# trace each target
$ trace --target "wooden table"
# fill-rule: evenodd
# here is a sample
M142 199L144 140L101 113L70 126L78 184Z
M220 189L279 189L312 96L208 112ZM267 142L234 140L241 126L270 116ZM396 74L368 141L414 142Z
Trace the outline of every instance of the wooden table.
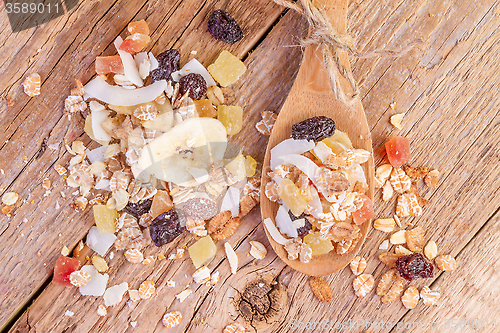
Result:
M263 110L279 111L293 82L301 57L298 40L305 35L307 24L298 14L284 10L268 0L201 1L189 0L146 1L80 1L71 12L44 25L12 34L2 5L0 71L0 140L0 192L14 191L21 195L12 216L0 216L0 326L7 332L181 332L221 332L223 327L237 318L233 300L248 282L261 276L273 276L286 287L288 301L275 318L257 331L262 332L310 331L292 326L325 320L333 322L356 322L345 332L447 332L446 324L453 326L455 318L488 322L489 329L474 329L483 332L500 332L499 293L500 217L499 209L500 81L500 3L495 0L461 1L364 0L350 1L348 29L360 50L387 49L398 50L420 37L424 43L400 58L352 59L354 74L361 87L361 96L372 131L376 164L383 163L383 144L389 136L397 134L410 138L413 164L439 168L441 175L437 188L424 190L424 196L431 201L420 218L405 218L403 222L426 227L426 238L435 240L441 253L456 256L458 267L454 272L438 272L432 280L416 281L415 286L429 285L442 293L438 306L427 307L420 303L414 310L406 310L399 301L384 306L374 292L363 298L354 297L352 286L353 274L346 269L326 277L335 297L329 304L320 303L313 295L308 284L308 277L287 268L271 249L265 259L257 261L248 256L249 240L259 240L270 249L262 227L258 208L246 217L238 231L229 240L241 259L237 275L231 275L222 247L208 267L221 272L221 281L213 288L192 286L195 293L181 304L174 296L186 287L194 268L189 259L161 261L152 266L134 265L125 261L121 252L116 251L113 259L106 255L110 268L109 286L126 281L135 289L145 279L155 280L158 289L154 298L128 306L125 298L120 304L109 308L107 317L100 317L95 313L103 298L81 296L75 288L66 288L50 283L53 266L64 244L72 249L94 224L90 211L76 212L71 206L75 196L52 166L56 164L66 165L70 157L61 143L79 138L88 144L81 118L63 116L63 103L76 77L87 82L94 73L93 62L96 56L114 54L113 41L117 35L125 36L128 22L145 18L152 31L151 51L155 54L172 47L180 49L183 64L192 50L198 51L196 57L208 66L224 48L244 60L249 70L233 88L237 91L236 103L244 108L244 130L230 139L241 145L246 153L262 161L268 137L259 134L254 127ZM214 41L206 31L206 17L218 7L230 11L244 29L246 38L232 46ZM368 259L367 272L378 278L387 269L377 258L379 245L388 235L372 229L360 253ZM30 98L22 92L21 82L31 72L38 72L43 78L42 95ZM180 310L184 318L179 328L168 330L161 325L161 318L167 310ZM385 204L376 193L376 217L392 216L395 198ZM398 131L389 124L389 116L404 111L403 130ZM187 235L164 249L167 253L194 240ZM408 328L409 324L430 321L440 324L438 331L427 326ZM48 177L55 186L47 196L40 184ZM387 324L382 328L364 328L367 322ZM177 281L176 288L166 288L166 280ZM145 254L158 252L150 245ZM60 144L55 150L43 147Z

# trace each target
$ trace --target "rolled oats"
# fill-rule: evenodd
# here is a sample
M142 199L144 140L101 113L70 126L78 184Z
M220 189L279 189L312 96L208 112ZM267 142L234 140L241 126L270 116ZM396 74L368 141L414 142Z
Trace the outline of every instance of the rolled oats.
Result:
M332 292L327 282L321 277L310 277L309 282L312 290L314 294L321 302L328 303L332 298Z
M206 229L205 228L205 221L203 220L196 220L189 217L187 217L186 220L186 229L191 233L199 237L203 237L207 235L208 233Z
M389 304L396 300L396 299L400 297L404 289L404 286L405 280L396 273L392 278L391 282L389 285L389 289L387 290L384 289L385 293L383 295L381 299L381 302L385 304Z
M224 328L223 333L245 333L246 331L243 325L240 324L235 322L228 325Z
M355 275L359 275L363 273L363 272L366 268L367 264L366 259L360 256L355 256L353 260L352 260L350 264L350 268L353 274Z
M74 203L75 205L76 210L81 211L83 211L86 207L88 203L88 199L83 196L79 196L81 197L76 198Z
M418 226L408 231L406 231L405 235L406 239L406 243L410 251L417 252L422 251L423 247L424 249L425 242L424 235L425 237L425 232L422 226Z
M74 286L78 287L82 287L86 285L91 279L91 278L90 274L84 271L80 270L71 273L69 277L70 283Z
M391 116L390 121L393 126L397 129L400 130L402 129L401 122L404 116L404 113L399 113Z
M417 305L420 298L418 289L414 286L411 286L406 290L401 298L401 300L406 309L413 309Z
M236 217L232 218L232 215L230 211L226 211L218 214L209 221L207 227L207 231L212 237L214 241L222 240L228 238L233 235L238 228L241 221L240 217Z
M398 258L404 256L404 254L398 254L387 252L385 252L379 255L379 260L389 267L393 268L396 267L396 262Z
M374 229L384 232L392 232L394 229L395 224L395 220L392 218L388 218L384 219L376 219L373 224Z
M204 284L210 281L210 271L207 266L202 266L194 272L192 276L194 280L195 283L200 284Z
M391 235L390 240L391 244L396 245L401 244L405 244L406 242L406 231L404 230L400 230Z
M179 325L182 320L182 315L180 311L171 311L173 312L169 312L164 315L162 321L163 325L167 328L173 328Z
M441 270L446 271L451 271L457 268L456 260L450 255L441 255L436 258L435 261L436 266Z
M345 240L345 239L335 244L336 253L342 255L348 253L351 248L353 244L353 240Z
M100 305L98 306L97 315L101 316L105 316L107 315L107 311L105 306L104 305Z
M87 105L85 101L83 100L82 96L76 95L69 95L65 100L65 108L64 106L65 111L71 113L84 111L87 109Z
M395 253L398 254L409 255L413 253L413 252L409 250L403 246L401 245L397 245L395 249Z
M222 90L217 86L212 86L207 88L207 90L206 94L211 103L216 106L224 104L224 96Z
M436 305L440 297L440 293L436 291L432 291L429 287L425 286L421 289L420 296L422 298L424 305L429 306Z
M265 194L268 199L272 202L276 202L279 200L278 187L277 183L273 181L269 182L268 182L265 187Z
M141 299L139 293L139 291L137 290L131 290L129 289L128 291L130 299L134 302L139 301Z
M142 262L143 265L149 265L154 264L155 260L155 257L153 256L147 256Z
M127 260L128 261L132 263L142 263L142 262L144 259L143 255L139 250L135 249L129 249L124 254Z
M79 79L75 79L75 83L76 87L72 89L71 88L70 94L72 95L83 96L85 92L84 89L84 87L82 83Z
M58 174L62 176L63 175L67 173L66 167L65 169L63 166L59 165L55 165L54 168Z
M267 254L267 250L265 246L261 243L257 241L250 241L251 248L250 250L250 254L256 259L263 259L265 258Z
M154 281L148 280L147 280L142 283L141 284L138 291L141 299L148 299L152 297L156 290Z
M2 203L4 203L6 205L13 205L18 201L19 195L15 192L6 192L2 197Z
M92 258L92 262L93 266L97 269L98 272L103 273L107 271L108 270L108 266L105 260L101 257L97 255L94 255Z
M392 165L388 164L384 164L377 167L375 174L378 179L383 183L388 180L391 174L393 168Z
M374 279L372 275L370 274L362 274L360 275L354 279L353 284L354 291L356 296L360 297L364 297L365 296L373 289L374 283Z
M377 295L382 296L384 296L390 289L396 279L398 274L397 269L393 268L382 275L378 283L376 291Z
M398 168L393 168L389 181L395 191L399 193L403 193L411 188L411 180L405 173L402 169Z
M410 165L407 165L403 166L404 171L410 178L417 179L421 179L425 177L428 173L428 168L426 167L413 167Z
M386 181L383 187L382 197L383 201L389 201L392 197L394 193L394 190L390 182L391 181Z
M262 120L260 121L256 124L256 128L261 134L266 135L270 135L272 131L272 129L275 123L278 115L273 112L269 111L263 111L265 112L261 112Z
M426 257L430 260L432 260L437 257L438 251L437 245L434 240L430 240L427 244L424 249L424 253Z

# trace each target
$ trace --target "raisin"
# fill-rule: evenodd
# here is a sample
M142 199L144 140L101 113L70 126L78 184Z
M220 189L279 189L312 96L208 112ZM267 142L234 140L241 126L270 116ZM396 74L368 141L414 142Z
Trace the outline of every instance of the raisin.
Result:
M152 239L156 246L160 247L174 240L174 239L185 231L185 226L182 225L181 220L175 209L171 209L155 218L149 227L151 239Z
M396 266L401 276L407 280L411 281L415 278L431 278L433 275L433 271L434 267L431 263L427 261L421 253L414 253L414 254L403 256L397 259Z
M182 96L189 90L189 97L194 100L198 100L202 98L206 93L207 89L207 85L202 75L194 73L192 73L185 76L181 77L179 84L180 84L179 91Z
M318 116L307 119L292 126L292 138L296 140L302 140L304 139L309 141L312 140L316 142L320 141L333 135L335 131L335 122L331 119L327 117L323 116Z
M137 203L133 203L129 202L125 207L124 210L130 214L136 217L139 217L146 213L148 213L150 209L152 204L152 200L151 199L147 199L147 200L140 201Z
M300 219L304 219L305 221L305 225L297 229L298 237L302 237L308 234L312 227L311 223L306 219L306 215L307 214L303 213L299 216L298 217L294 215L293 214L291 211L288 211L288 213L292 221L294 221Z
M157 57L158 64L158 68L150 72L150 76L152 83L160 80L164 80L173 81L171 76L172 72L178 71L180 68L180 54L178 50L174 49L171 49L161 53Z
M233 44L242 39L244 35L242 30L234 19L226 12L222 10L215 10L210 16L208 20L208 30L212 36L218 40L223 41L230 44Z

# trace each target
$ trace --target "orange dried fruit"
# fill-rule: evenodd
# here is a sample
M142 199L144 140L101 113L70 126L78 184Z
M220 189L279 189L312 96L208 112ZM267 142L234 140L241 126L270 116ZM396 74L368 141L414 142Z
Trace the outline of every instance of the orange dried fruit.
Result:
M158 190L153 198L150 210L150 213L153 219L155 218L161 214L166 212L172 209L173 207L173 203L171 198L168 192L164 190Z
M137 21L129 23L127 28L128 32L132 35L138 33L142 34L149 35L150 31L148 25L145 21L146 20L139 20L141 21Z
M142 51L148 44L150 40L150 36L140 33L135 33L135 34L128 36L122 43L119 48L119 49L129 53L132 54Z

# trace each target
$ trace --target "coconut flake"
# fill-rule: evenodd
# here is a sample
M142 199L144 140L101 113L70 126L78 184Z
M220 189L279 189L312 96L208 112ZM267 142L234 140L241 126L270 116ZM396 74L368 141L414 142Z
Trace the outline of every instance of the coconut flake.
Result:
M99 233L97 226L92 226L87 235L87 245L101 256L105 256L110 247L113 245L117 237L112 233Z
M151 66L150 70L152 71L158 68L159 66L159 62L157 60L151 52L148 53L150 64L151 62Z
M216 83L206 68L196 59L192 59L187 63L178 71L176 71L171 74L174 81L179 82L180 78L191 73L194 73L202 75L207 84L208 87L217 85Z
M307 204L311 207L310 213L313 217L318 218L319 218L319 214L323 213L323 208L317 191L315 187L311 187L311 196L313 200Z
M132 106L153 101L166 89L166 80L157 81L152 84L145 87L131 90L118 86L114 86L110 85L100 77L98 76L85 85L84 90L92 97L98 99L108 104L119 106Z
M329 147L324 143L320 141L321 142L317 142L315 149L314 147L314 152L317 157L324 163L327 160L328 156L333 154L333 152L330 147Z
M126 293L128 289L128 285L127 281L122 283L111 287L106 290L103 297L104 298L105 306L107 307L115 305L121 302L124 294Z
M276 224L282 234L285 234L290 237L294 238L298 237L297 229L293 227L292 221L288 213L288 210L282 205L280 205L276 215Z
M231 246L227 241L224 245L227 258L229 262L232 274L236 274L238 266L238 258L236 254Z
M93 265L86 265L81 268L81 270L87 273L91 276L91 280L84 286L79 288L80 293L85 296L102 296L105 292L107 283L109 278L109 274L100 274Z
M293 227L296 229L297 229L301 228L305 226L305 219L303 218L295 220L292 223Z
M145 62L143 61L145 60L149 60L147 52L138 52L140 53L136 53L133 57L137 67L139 67L141 63Z
M239 206L240 194L240 190L234 186L230 186L227 191L224 197L221 205L220 212L229 211L231 211L232 217L237 217L239 214Z
M282 245L285 245L288 241L279 231L276 227L274 223L270 218L266 218L263 222L267 230L273 239L278 243Z
M99 103L95 101L90 102L91 115L92 125L92 129L94 136L97 140L103 141L107 141L112 140L110 136L101 126L102 122L106 121L110 112L106 110L104 106Z
M202 184L209 180L209 175L207 171L205 169L201 168L190 167L186 169L193 177L196 182L200 184Z
M139 74L139 71L135 61L131 54L125 51L118 49L124 40L119 36L115 39L114 44L122 61L124 69L124 74L130 82L139 87L143 87L143 82Z
M65 316L73 317L74 316L74 312L68 310L65 312Z
M271 149L271 169L274 170L278 165L283 163L277 158L285 155L295 154L299 155L312 149L314 149L315 145L313 141L303 140L286 139Z
M174 296L182 303L192 292L192 290L190 289L186 289L180 293Z

